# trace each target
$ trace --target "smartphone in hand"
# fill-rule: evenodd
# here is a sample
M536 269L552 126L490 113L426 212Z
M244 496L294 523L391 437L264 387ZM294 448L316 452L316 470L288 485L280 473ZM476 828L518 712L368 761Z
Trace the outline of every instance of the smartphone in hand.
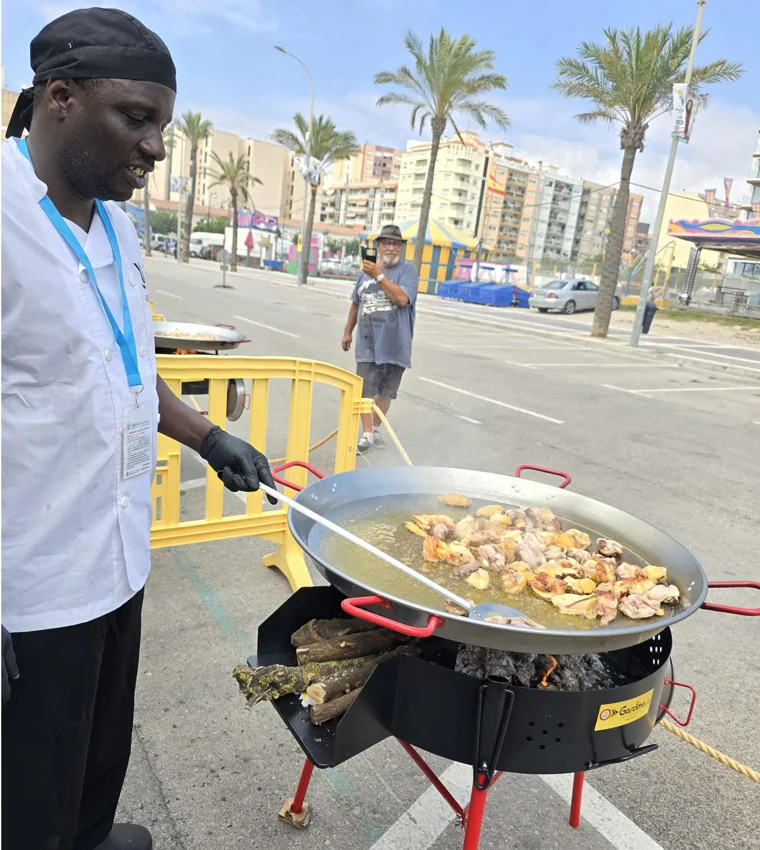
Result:
M375 263L377 262L378 253L376 248L370 248L365 246L361 246L361 253L362 261L369 261Z

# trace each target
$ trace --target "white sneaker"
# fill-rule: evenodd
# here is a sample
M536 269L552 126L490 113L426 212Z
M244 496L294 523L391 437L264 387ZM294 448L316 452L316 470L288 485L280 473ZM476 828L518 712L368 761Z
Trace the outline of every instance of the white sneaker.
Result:
M357 442L357 453L362 454L366 452L372 448L374 443L373 439L370 439L367 435L363 435Z
M378 449L382 449L386 448L386 442L378 430L373 430L373 438L372 445Z

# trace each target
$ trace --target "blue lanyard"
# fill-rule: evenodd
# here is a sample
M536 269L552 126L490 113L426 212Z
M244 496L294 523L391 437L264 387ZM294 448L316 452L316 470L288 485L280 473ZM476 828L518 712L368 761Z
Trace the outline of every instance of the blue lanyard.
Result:
M53 225L85 269L97 294L120 350L129 386L132 391L139 394L143 387L138 367L136 343L124 283L121 256L117 238L111 220L101 200L96 200L96 208L103 224L118 271L123 310L124 331L120 329L112 312L100 289L91 263L81 244L74 234L49 197L45 195L39 203ZM31 162L26 139L18 141L18 150Z

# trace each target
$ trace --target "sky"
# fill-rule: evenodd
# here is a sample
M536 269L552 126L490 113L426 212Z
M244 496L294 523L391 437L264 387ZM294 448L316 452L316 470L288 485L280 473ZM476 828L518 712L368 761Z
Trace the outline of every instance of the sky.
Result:
M340 129L352 130L359 140L405 148L408 140L420 137L409 126L409 109L403 106L376 108L376 100L383 90L372 81L379 70L395 70L409 58L402 41L408 29L425 39L442 26L455 35L466 33L497 54L497 70L507 76L509 88L488 98L505 109L511 121L506 133L493 128L483 137L513 144L516 155L556 164L563 172L607 184L618 180L621 154L615 131L602 125L580 125L573 116L584 109L581 101L568 101L550 89L558 57L572 55L581 40L601 40L604 27L650 26L671 21L677 26L694 24L696 0L592 0L525 2L494 0L464 3L459 0L272 0L124 0L118 5L156 31L170 47L178 70L177 113L192 109L211 119L219 129L268 140L275 128L289 126L296 110L308 114L309 86L301 65L273 49L278 44L297 55L310 67L315 87L315 112L330 115ZM733 200L747 192L746 179L760 124L760 3L708 0L703 23L710 31L697 52L698 64L721 58L743 62L746 74L740 81L713 87L709 108L698 116L690 145L681 145L670 190L695 192L714 187L722 198L723 177L734 178ZM15 89L31 81L28 43L45 23L81 4L51 0L4 0L2 7L2 56L7 88ZM649 129L645 151L637 157L633 181L653 188L661 185L669 144L670 121L664 116ZM642 220L654 220L657 193L633 188L646 196Z

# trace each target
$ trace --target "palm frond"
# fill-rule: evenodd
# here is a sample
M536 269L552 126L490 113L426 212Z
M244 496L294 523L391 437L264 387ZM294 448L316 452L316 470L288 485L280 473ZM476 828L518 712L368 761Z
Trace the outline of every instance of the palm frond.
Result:
M454 38L442 27L439 32L431 34L425 46L412 31L406 33L404 43L413 61L413 66L403 65L395 71L383 71L375 75L375 84L395 87L378 99L378 106L401 104L411 106L410 124L422 133L429 120L435 132L440 132L458 111L466 114L485 128L489 122L501 127L507 126L507 116L503 109L479 98L483 95L495 90L504 90L507 85L506 77L493 71L496 60L495 53L489 49L478 49L474 39L466 34Z
M637 27L619 31L613 28L604 29L604 40L599 43L582 41L574 56L560 58L556 64L556 76L552 87L568 98L579 98L590 102L593 108L576 116L581 121L619 122L626 128L643 128L670 107L673 85L683 79L694 33L692 26L675 29L670 25L657 25L646 32ZM706 85L738 79L743 73L742 64L721 59L693 70L692 85L698 89Z

